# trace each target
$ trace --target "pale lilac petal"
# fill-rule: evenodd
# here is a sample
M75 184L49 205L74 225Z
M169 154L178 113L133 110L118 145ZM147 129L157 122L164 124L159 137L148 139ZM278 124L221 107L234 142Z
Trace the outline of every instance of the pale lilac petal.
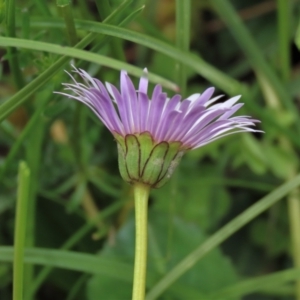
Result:
M255 130L250 128L246 128L244 129L231 132L218 136L214 138L208 139L204 141L201 142L193 147L193 149L195 149L203 146L210 143L223 137L238 133L245 132L261 132L263 131Z
M229 99L223 103L221 105L222 108L231 108L232 106L233 105L240 99L241 95L237 95L239 96L236 96L232 98Z
M162 109L166 100L166 95L162 96L162 88L160 85L156 85L153 91L152 98L150 104L148 120L147 125L147 131L151 132L152 134L153 130L153 126L158 123L157 122L160 117L161 117Z
M144 71L144 75L140 78L138 91L143 93L146 94L147 94L148 88L148 83L147 72L147 68L145 68Z
M147 95L141 92L140 91L138 98L139 98L140 110L140 132L144 132L147 131L147 127L149 111L150 102Z
M78 97L65 93L60 92L56 92L54 93L60 94L69 98L72 99L76 100L84 104L90 108L99 118L101 117L97 111L95 109L90 103L90 102L85 100L82 96Z
M206 108L199 106L201 107L196 108L186 117L184 119L180 128L182 128L182 130L180 130L177 132L176 133L177 139L181 140L180 141L184 139L185 135L186 137L191 127L197 120L201 114L205 109Z
M193 144L197 144L208 139L210 139L214 137L223 133L223 130L228 131L226 130L231 130L234 128L232 127L228 127L229 124L230 126L230 122L227 121L229 120L225 120L221 121L217 121L213 123L212 123L200 131L199 133L195 134L193 138L187 141L188 143Z
M106 97L97 90L92 90L93 89L90 90L93 95L93 97L89 96L92 101L92 104L103 118L104 119L106 120L106 123L111 124L109 128L112 131L116 131L121 134L124 134L124 130L121 122L112 103L109 98ZM103 101L99 101L99 99L101 100Z
M175 115L179 114L178 113L175 109L178 105L180 103L181 97L180 95L175 95L167 102L164 108L163 114L162 114L160 122L157 127L155 132L155 136L156 136L158 140L163 141L170 126L170 121L171 123L174 117L174 111L176 112Z
M128 118L129 132L135 132L135 124L136 120L133 115L134 111L136 111L137 103L137 96L133 85L132 82L125 71L121 71L121 94L124 104L125 112Z
M194 100L193 106L199 106L197 105L204 106L205 102L206 104L209 99L210 99L213 94L215 90L216 89L212 87L207 89L199 96L199 97L195 102Z
M215 110L209 110L211 111L206 111L195 123L191 128L187 134L189 137L194 135L196 134L203 128L211 122L213 121L225 112L225 110L219 110L213 111Z
M97 88L107 99L111 99L110 98L105 85L99 80L97 79L95 79L95 82L97 86Z
M130 131L130 127L127 112L124 102L124 100L119 92L116 88L116 87L111 84L107 83L106 82L106 86L108 90L111 95L115 100L117 104L119 112L120 117L124 127L125 132L127 135Z
M178 95L174 95L171 99L167 100L167 102L164 108L164 110L162 114L162 119L164 120L166 115L167 115L172 111L180 104L181 96L177 94Z
M131 80L125 71L122 71L120 77L120 91L114 86L108 83L104 84L97 79L91 77L88 73L83 70L74 68L74 72L80 75L84 83L77 82L73 76L68 73L74 83L64 84L65 92L61 94L81 102L90 108L110 131L118 133L124 136L128 134L137 134L148 131L156 143L164 142L181 142L183 149L192 149L200 147L216 140L222 137L239 132L262 132L253 128L259 121L248 116L236 116L232 117L244 104L236 102L240 99L239 95L222 102L217 101L223 96L218 96L211 99L214 92L214 88L208 88L201 94L193 94L181 102L181 95L176 95L169 99L163 91L161 85L156 85L153 91L151 98L148 97L148 88L147 69L143 70L145 74L140 78L138 89L135 88Z
M224 96L222 95L218 95L220 96L217 96L208 101L204 104L205 107L209 107L209 106L217 101Z
M219 118L220 120L224 119L228 119L230 117L245 104L241 103L239 104L237 104L232 107L229 111L225 113Z
M81 69L76 70L78 71L74 71L76 72L80 75L85 82L90 86L94 86L92 87L97 88L97 86L94 80L94 78L93 78L85 71Z
M157 98L162 92L162 86L160 85L156 85L154 88L152 95L151 101L152 100L153 100Z
M170 137L174 131L177 127L179 122L179 119L182 118L182 113L176 110L174 110L166 117L166 121L164 127L163 125L158 134L159 141L160 140L171 141L170 138ZM178 139L174 140L172 141L178 141L176 140Z
M168 129L166 135L166 140L171 141L179 141L174 133L177 132L179 124L182 124L182 120L184 119L184 114L180 111L175 111L170 115L171 117L173 113L177 116L175 117L174 117L167 123L168 125Z
M187 96L187 100L189 100L193 103L197 100L198 100L201 94L199 93L195 93L197 94L193 94L188 97Z
M179 111L180 110L185 116L186 114L189 110L189 108L192 102L189 100L186 99L182 101L180 107Z
M156 101L152 100L151 112L152 120L150 118L149 123L150 129L148 130L154 134L155 134L156 130L159 125L162 115L161 117L166 100L167 96L165 93L163 93L158 96Z

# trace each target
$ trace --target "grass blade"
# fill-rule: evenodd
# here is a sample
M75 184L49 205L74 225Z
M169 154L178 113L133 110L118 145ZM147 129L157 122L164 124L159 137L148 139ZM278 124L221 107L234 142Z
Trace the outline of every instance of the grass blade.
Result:
M190 37L191 15L191 1L189 0L181 1L183 0L176 0L176 44L178 49L185 51L189 50ZM186 96L187 75L186 70L186 66L181 63L177 63L177 68L176 72L177 82L181 90L181 95Z
M230 3L226 0L212 0L211 3L216 11L224 22L228 25L229 29L239 45L245 54L248 58L254 69L263 75L269 82L270 88L271 86L278 98L281 103L287 110L293 114L295 122L297 126L298 132L300 132L300 124L299 111L295 105L291 96L286 89L280 80L275 72L267 62L264 58L262 52L259 48L254 39Z
M47 69L18 92L7 101L0 106L0 123L13 111L28 99L35 92L44 84L51 79L53 75L69 61L69 57L63 56L55 62L52 66ZM114 20L122 14L124 8L128 6L131 2L131 0L124 0L110 15L102 22L115 22ZM78 43L75 47L81 49L85 47L91 43L98 35L94 33L90 33ZM125 19L128 20L129 17ZM25 40L26 42L29 40ZM121 22L124 23L125 21Z
M25 162L21 162L19 166L18 193L16 211L15 229L14 244L14 252L13 275L13 300L23 300L23 292L24 270L24 265L23 261L26 232L27 224L27 214L29 198L30 180L30 172Z
M209 238L201 245L188 255L157 283L150 291L146 298L148 300L156 299L161 294L180 277L202 258L212 250L218 246L229 237L260 214L269 208L295 188L300 185L300 175L297 175L295 178L284 184L279 187L260 200L220 229Z
M268 288L272 289L273 287L283 285L283 284L300 278L300 269L290 269L274 273L264 276L260 276L256 278L244 280L244 281L234 285L226 288L218 292L216 292L210 295L207 295L206 299L217 300L228 299L236 297L242 297L251 293L262 291L266 290Z

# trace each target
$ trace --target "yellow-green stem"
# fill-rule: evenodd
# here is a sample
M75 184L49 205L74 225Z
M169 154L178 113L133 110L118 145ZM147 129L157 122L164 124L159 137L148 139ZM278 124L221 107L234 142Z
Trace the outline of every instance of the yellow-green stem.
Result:
M295 268L300 268L300 207L299 190L297 189L289 196L288 201L288 207L290 223L291 239L294 264ZM300 280L296 281L296 298L294 299L300 300Z
M150 187L144 184L140 183L135 183L134 186L135 212L136 242L135 240L135 257L134 270L133 289L132 300L144 300L145 296L145 284L146 280L147 260L147 223L148 201Z
M13 273L13 300L23 300L24 275L24 265L23 260L26 236L27 215L28 207L29 194L30 176L30 170L25 162L21 162L19 166L18 193L16 207L15 233L14 238L14 250Z

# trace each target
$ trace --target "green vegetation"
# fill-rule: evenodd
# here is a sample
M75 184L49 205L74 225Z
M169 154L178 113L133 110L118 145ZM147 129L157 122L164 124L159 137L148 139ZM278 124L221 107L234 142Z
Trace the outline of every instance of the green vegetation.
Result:
M134 204L132 187L119 176L117 147L112 135L87 107L53 92L63 90L62 83L71 81L65 70L70 72L73 65L87 71L90 75L118 86L120 70L126 70L137 83L145 67L149 70L150 89L159 82L170 96L179 92L185 97L195 93L202 93L207 87L216 86L215 95L224 94L224 100L241 93L242 113L262 121L257 127L266 133L245 133L229 136L186 154L169 182L161 188L151 191L149 204L147 300L195 299L228 300L300 300L300 177L299 173L300 135L300 0L259 1L223 0L116 0L72 1L0 0L0 232L0 300L34 300L63 299L70 300L131 300L134 253Z

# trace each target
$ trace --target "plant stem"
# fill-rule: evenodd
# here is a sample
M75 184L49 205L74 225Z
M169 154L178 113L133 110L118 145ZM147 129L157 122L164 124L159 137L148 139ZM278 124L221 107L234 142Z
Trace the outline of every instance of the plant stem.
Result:
M113 38L110 42L110 46L112 53L113 57L117 59L122 61L126 61L126 60L121 39ZM109 1L105 1L100 0L96 1L96 5L100 16L103 21L109 14L110 14L112 9L111 9ZM126 10L124 10L124 15L126 15Z
M296 32L295 39L295 43L299 51L300 49L300 22L299 20L298 26Z
M291 64L290 57L291 59L290 50L290 34L291 14L290 10L291 2L284 0L277 0L277 7L278 29L279 57L281 76L284 82L288 82L291 72Z
M189 0L181 1L183 0L176 0L176 44L178 49L185 51L189 50L190 37L191 7L191 1ZM187 77L186 66L178 61L176 68L176 72L177 82L181 89L181 93L184 97L186 93Z
M20 67L19 63L19 59L17 51L17 49L13 47L8 47L8 59L12 74L17 88L22 88L24 85L24 81L22 73ZM7 2L7 36L10 37L14 37L16 36L15 29L15 10L16 12L15 4L15 0L10 0L8 1Z
M57 0L56 3L59 10L61 14L64 19L67 32L67 34L69 45L75 45L77 41L77 36L74 21L72 12L71 1L67 0Z
M133 293L132 300L144 300L145 296L146 269L147 263L147 223L148 201L150 187L144 184L140 183L135 183L134 186L135 212L136 239L135 244L135 255L134 272L133 289Z
M289 195L288 200L288 212L290 225L291 239L292 247L292 251L294 263L294 267L296 268L300 268L300 202L299 195L300 197L299 191L300 190L296 189ZM300 280L296 281L296 298L294 299L300 300Z
M34 128L31 133L27 140L26 151L26 156L27 162L31 172L31 181L29 187L27 214L26 242L26 247L31 248L35 246L36 230L36 226L37 194L39 178L39 173L41 160L43 139L44 139L45 128L45 124L43 115L40 115L38 123L39 125ZM35 274L35 267L33 264L25 265L24 272L24 283L25 289L24 293L25 295L24 299L31 300L35 298L28 297L29 292L29 288L32 284L34 279Z
M27 215L29 195L30 176L30 172L25 162L21 162L19 166L19 172L18 193L16 209L15 233L14 238L14 252L13 275L13 300L23 300L24 272L24 266L23 261L25 241L26 235Z

